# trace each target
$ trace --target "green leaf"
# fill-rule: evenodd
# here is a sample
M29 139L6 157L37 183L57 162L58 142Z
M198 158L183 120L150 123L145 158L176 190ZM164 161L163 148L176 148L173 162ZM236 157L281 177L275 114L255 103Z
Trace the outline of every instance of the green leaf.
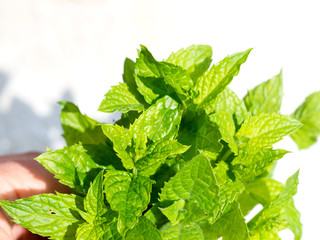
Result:
M288 153L288 151L279 149L280 150L268 149L264 149L260 151L252 154L246 152L242 152L234 159L232 163L234 171L235 171L238 178L244 181L252 181L256 177L265 172L270 165L275 161L281 159L284 155Z
M147 110L140 115L140 116L129 129L132 134L134 140L135 146L136 160L144 156L146 149L146 144L148 140L154 142L161 140L166 140L173 139L177 134L182 116L182 112L179 107L179 104L174 100L168 96L165 96L157 101L154 105L150 106Z
M121 235L117 232L117 223L115 220L117 217L117 213L111 210L110 207L106 206L104 199L103 186L103 171L101 171L96 177L90 187L86 196L84 200L84 208L85 212L79 211L80 214L87 222L80 225L77 231L76 236L77 240L84 239L82 240L91 239L98 239L96 240L104 239L108 240L117 239L122 239Z
M146 106L147 104L144 100L144 98L139 92L137 88L138 88L136 83L134 75L135 75L135 64L133 61L128 58L126 58L124 64L123 80L127 85L131 94L133 94L137 100L141 103Z
M265 206L278 197L283 190L284 188L283 184L273 179L267 179L261 178L247 184L246 186L246 190L260 203L264 206Z
M54 151L49 151L38 156L36 160L44 166L49 171L54 174L56 178L60 180L61 183L70 187L81 193L86 193L90 186L90 182L94 180L95 176L103 169L121 169L120 165L117 162L117 158L114 153L110 150L108 146L102 145L86 145L79 144Z
M282 99L283 93L282 74L282 70L280 73L267 81L260 84L253 89L249 91L245 97L244 96L244 101L248 110L254 115L258 115L262 113L278 113L280 110Z
M125 239L128 240L151 240L149 239L156 240L162 240L160 232L157 228L155 224L153 224L150 220L143 216L142 215L139 219L139 221L135 226L134 228L127 231Z
M205 218L212 224L228 206L237 199L238 195L243 191L243 184L240 182L231 180L227 175L228 165L224 162L219 162L213 170L213 181L216 181L215 187L218 191L215 196L207 200L206 197L212 195L206 188L210 188L210 181L204 179L203 175L208 175L207 173L197 172L194 164L189 165L193 160L189 163L172 178L166 184L160 195L160 209L165 216L169 219L172 225L179 223L186 225L198 222ZM189 178L189 174L184 171L187 166L189 166L192 172L192 181ZM214 208L215 213L210 215L205 209L204 205L209 208ZM188 193L189 186L195 192ZM189 194L190 198L182 197L184 194ZM169 196L163 197L164 190ZM199 163L203 168L207 167L203 163ZM206 181L206 187L202 186L198 185L205 184ZM181 200L172 200L175 198L179 199ZM194 181L194 185L192 185L191 182ZM193 197L193 195L198 195L197 197ZM187 193L183 193L183 191L187 191ZM200 154L197 158L201 156ZM180 176L180 171L182 175Z
M152 180L143 176L133 176L129 173L124 171L113 171L111 170L106 172L104 182L106 198L110 205L112 210L119 212L118 224L117 228L121 235L124 235L127 230L133 228L137 221L139 217L142 213L147 207L150 200L150 195L152 184Z
M115 86L112 87L105 96L99 107L99 111L110 113L116 111L123 112L127 112L131 110L137 111L141 111L145 108L144 107L143 103L140 103L138 99L130 92L128 85L124 83L120 83L119 85Z
M213 104L208 104L205 109L206 113L209 115L212 113L216 113L225 112L229 113L234 121L236 127L240 126L244 120L248 115L248 113L245 106L243 101L231 90L231 89L227 88L220 93L219 93L212 103Z
M217 204L219 204L220 212L224 212L227 207L237 199L240 194L244 191L244 184L240 181L238 179L234 179L227 163L223 161L218 162L214 165L216 165L213 169L217 184L219 187L219 198ZM211 220L212 221L215 219Z
M182 198L181 200L174 201L170 206L163 208L159 208L162 213L167 217L172 225L174 225L178 223L185 217L185 212L182 210L184 210L185 202Z
M281 239L278 234L273 232L267 231L262 230L262 231L253 232L251 233L252 237L251 235L251 240L281 240Z
M300 214L295 208L293 202L293 196L297 191L298 180L298 176L299 172L295 172L287 181L283 190L278 197L273 200L258 213L248 224L250 231L261 231L278 232L288 227L293 232L295 236L295 240L301 239L302 230L302 226L300 222Z
M84 208L85 210L88 214L90 216L88 220L86 217L86 221L91 223L92 224L94 223L96 219L97 219L106 213L108 209L107 208L104 202L103 185L103 171L101 171L97 176L90 186L90 187L84 200Z
M202 152L211 159L215 159L218 155L222 148L222 144L220 143L221 135L217 125L216 125L210 121L207 115L204 114L194 119L191 123L185 124L185 128L182 128L178 135L178 139L182 144L191 146L183 155L187 161L198 155L200 150Z
M157 203L151 207L143 216L145 217L157 226L158 229L166 223L168 222L168 220L166 216L160 211L159 206L161 204Z
M116 152L110 147L112 146L99 144L100 145L90 144L83 144L84 149L85 147L86 152L94 161L105 169L110 169L123 170L125 169L122 164L121 160L116 156Z
M318 135L320 135L320 92L315 92L306 98L303 104L301 104L292 115L292 116L304 125L298 130L289 136L296 142L296 143L300 149L304 149L309 147L314 144L317 140Z
M132 111L130 111L126 113L122 113L121 117L117 122L116 120L115 124L123 127L127 129L129 129L130 125L132 125L136 119L140 116L142 112Z
M208 214L203 211L197 202L198 201L192 200L194 201L186 201L183 209L179 210L177 213L179 222L183 225L187 225L200 222L200 221L204 219L208 219ZM209 220L211 219L210 217Z
M290 200L289 202L288 200L288 204L285 209L287 217L286 219L287 219L289 225L289 229L291 230L295 237L295 240L297 240L301 239L302 235L302 224L300 221L301 214L300 213L296 208L294 204L293 200Z
M139 170L139 174L141 175L148 176L153 175L162 162L171 156L172 157L183 153L189 149L189 146L186 146L181 144L175 140L165 140L163 141L159 141L154 143L149 146L146 152L146 156L142 158L135 163L135 167Z
M165 61L167 62L176 65L180 66L188 72L194 81L198 79L209 67L211 63L212 52L212 48L210 46L204 45L192 45L185 49L183 49L183 48L176 52L171 54L167 60Z
M248 215L253 208L258 204L260 203L250 195L251 194L246 191L243 191L239 197L238 197L237 201L240 205L240 209L244 216Z
M218 189L211 165L207 158L202 155L198 155L189 162L173 177L169 181L165 183L160 195L160 202L174 200L172 201L178 200L193 201L197 202L202 210L211 217L214 218L218 215L220 210L218 206Z
M161 235L163 240L203 240L205 239L202 232L201 228L196 224L195 223L187 225L178 224L176 225L172 225L169 223L165 225L160 229Z
M287 116L273 113L274 114L261 114L257 116L249 117L246 119L237 133L236 136L238 140L238 144L241 148L245 148L248 153L255 153L263 149L271 147L275 143L283 139L283 137L292 133L301 127L301 123L298 121Z
M242 193L238 199L239 204L240 202L240 207L243 214L246 215L253 209L253 207L260 203L264 206L265 206L275 199L282 191L284 187L283 184L275 180L271 179L262 178L258 178L246 184L246 188L244 192Z
M199 78L193 89L194 94L193 95L194 102L199 105L199 108L206 109L217 96L221 92L226 88L228 84L230 84L234 76L236 76L239 72L241 64L245 62L249 54L252 49L248 49L248 50L228 56L217 64L212 66L206 73Z
M73 240L78 227L83 221L79 214L76 211L78 207L82 203L83 199L77 196L69 194L61 194L57 193L57 195L51 194L45 194L35 195L28 198L19 199L13 202L7 201L0 201L0 204L5 211L12 217L14 222L28 229L32 232L43 236L47 236L53 239L64 240Z
M187 91L193 86L193 82L189 74L182 68L166 62L157 62L153 57L146 47L141 45L141 50L139 53L139 57L137 60L135 68L135 77L139 92L143 95L146 101L151 104L155 100L164 96L168 95L172 97L177 100L180 99L183 103L187 97Z
M248 228L244 218L239 208L239 204L235 202L231 205L229 210L222 216L212 225L204 222L199 226L203 229L204 239L217 239L222 236L222 240L243 240L250 239Z
M171 159L167 159L164 164L161 165L157 170L155 174L151 176L151 179L155 181L155 182L152 187L151 199L151 203L156 203L158 202L159 194L165 182L169 181L169 179L175 175L185 164L184 160L178 157Z
M231 114L230 114L226 112L217 112L219 113L212 114L208 117L210 117L210 121L215 123L219 126L219 130L221 134L221 138L227 143L228 143L229 147L233 153L238 154L238 147L236 142L233 136L235 135L235 127Z
M186 97L186 92L191 89L192 85L193 87L193 82L189 74L182 68L166 62L160 62L157 67L160 73L160 76L163 77L166 83L167 84L172 87L182 102Z
M122 127L117 125L107 124L102 124L102 129L104 134L111 140L113 144L113 148L117 153L118 157L120 158L122 162L124 167L127 169L131 169L135 166L134 165L132 157L127 150L127 149L131 147L132 141L132 137L131 132Z
M92 119L85 115L81 114L78 107L72 103L65 101L59 102L61 109L61 113L60 118L62 126L64 133L63 135L66 141L68 146L81 142L85 144L106 144L107 137L102 133L102 131L98 121Z
M121 240L123 239L117 230L117 222L115 221L110 224L111 223L104 223L96 225L92 225L88 223L82 223L77 230L76 236L76 240L89 240L87 239L94 240Z
M135 70L135 77L136 83L138 87L138 91L143 95L147 103L151 103L157 98L165 95L168 90L166 84L162 78L160 78L160 74L157 68L157 62L149 51L143 46L141 46L141 51L138 51L138 57L136 61Z

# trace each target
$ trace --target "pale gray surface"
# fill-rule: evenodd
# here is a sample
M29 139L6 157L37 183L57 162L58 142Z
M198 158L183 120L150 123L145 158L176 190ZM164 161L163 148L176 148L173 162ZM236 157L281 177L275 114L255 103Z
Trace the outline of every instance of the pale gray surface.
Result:
M208 0L184 1L116 0L112 1L94 0L0 0L0 154L33 150L45 151L47 146L53 149L62 147L64 143L58 117L59 107L56 102L62 100L73 100L83 112L102 121L112 121L113 116L98 113L96 109L107 90L121 80L122 68L125 57L135 58L140 43L146 45L159 60L167 57L171 51L193 44L207 44L213 46L213 61L218 61L226 55L252 47L255 47L231 87L242 97L246 90L278 73L283 68L285 94L283 104L284 113L291 113L304 99L308 94L320 89L319 69L320 41L319 30L320 15L317 1L214 1ZM289 138L279 146L294 152L278 163L280 168L276 172L276 178L283 181L300 167L301 182L296 200L298 208L302 213L302 220L304 224L304 239L313 239L318 235L316 216L320 215L318 183L319 159L319 143L309 150L297 153L297 148ZM286 234L284 240L290 239Z

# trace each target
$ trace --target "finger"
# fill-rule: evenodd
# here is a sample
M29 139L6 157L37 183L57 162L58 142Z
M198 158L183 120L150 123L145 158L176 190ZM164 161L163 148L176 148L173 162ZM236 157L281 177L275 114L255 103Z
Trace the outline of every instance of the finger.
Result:
M21 198L29 197L29 196L42 193L54 193L55 191L62 192L69 192L69 188L59 183L57 179L40 164L33 159L40 154L35 152L30 153L0 156L0 199L8 200L12 201ZM47 239L31 233L26 230L26 229L11 222L7 214L0 212L0 239L12 240L19 239L31 240L42 239Z
M38 153L28 153L26 154L22 154L2 156L0 158L0 199L11 200L28 197L32 195L43 193L54 193L55 191L62 192L68 192L69 190L67 187L59 183L57 179L40 164L33 159L40 154Z
M9 223L8 220L3 212L3 211L0 207L0 239L3 240L7 239L8 240L12 240L14 239L12 233L12 228Z
M4 213L0 208L0 240L42 240L47 239L47 238L34 234L30 232L26 229L16 224L11 224L9 218L6 213Z
M13 239L22 240L40 240L49 239L44 237L43 237L39 235L34 234L30 232L26 229L20 226L15 224L12 229L13 235Z

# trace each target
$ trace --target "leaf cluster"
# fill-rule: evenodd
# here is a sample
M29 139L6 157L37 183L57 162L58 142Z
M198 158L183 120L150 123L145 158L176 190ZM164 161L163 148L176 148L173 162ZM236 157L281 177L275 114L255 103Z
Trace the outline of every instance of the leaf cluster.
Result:
M54 239L93 239L112 240L116 239L215 240L276 239L280 239L278 232L289 227L297 240L302 237L300 214L294 205L293 197L297 190L299 172L295 173L283 184L271 178L276 161L289 152L281 149L274 149L272 145L289 135L301 149L312 145L320 133L320 92L313 93L291 116L281 114L280 110L283 92L281 72L275 76L250 90L242 100L228 86L240 70L241 65L246 61L251 49L233 54L213 64L211 47L204 45L194 45L171 54L165 61L157 61L145 46L141 46L136 61L125 59L123 81L109 90L100 105L99 110L108 113L118 111L122 113L121 119L114 124L101 123L81 113L77 106L70 102L61 102L61 121L67 146L55 151L49 150L35 159L72 190L72 194L42 194L15 201L0 201L1 205L15 222L35 233ZM264 207L248 222L245 217L258 203Z

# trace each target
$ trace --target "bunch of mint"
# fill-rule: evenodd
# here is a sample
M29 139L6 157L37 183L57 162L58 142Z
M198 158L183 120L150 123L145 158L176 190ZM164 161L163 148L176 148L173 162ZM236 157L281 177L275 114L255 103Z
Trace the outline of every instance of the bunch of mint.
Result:
M100 123L81 113L77 106L69 102L61 102L61 120L65 138L68 146L55 151L49 150L35 159L64 184L71 188L71 194L41 194L13 202L1 200L1 205L16 223L28 228L32 232L54 239L113 240L117 239L174 240L215 240L219 238L233 240L258 239L262 240L280 239L278 232L289 227L297 240L301 238L300 214L294 206L293 196L297 191L298 171L283 184L271 178L276 161L283 157L288 151L271 147L288 134L302 148L307 148L315 142L320 132L320 92L313 93L290 117L279 113L283 93L281 73L250 90L242 100L227 86L238 73L242 64L246 61L251 49L228 56L216 64L211 64L212 48L204 45L194 45L171 54L166 61L157 61L145 46L141 46L135 63L127 58L124 65L123 83L113 87L105 96L99 108L103 112L122 112L121 119L114 124ZM249 221L244 218L258 203L264 208Z

